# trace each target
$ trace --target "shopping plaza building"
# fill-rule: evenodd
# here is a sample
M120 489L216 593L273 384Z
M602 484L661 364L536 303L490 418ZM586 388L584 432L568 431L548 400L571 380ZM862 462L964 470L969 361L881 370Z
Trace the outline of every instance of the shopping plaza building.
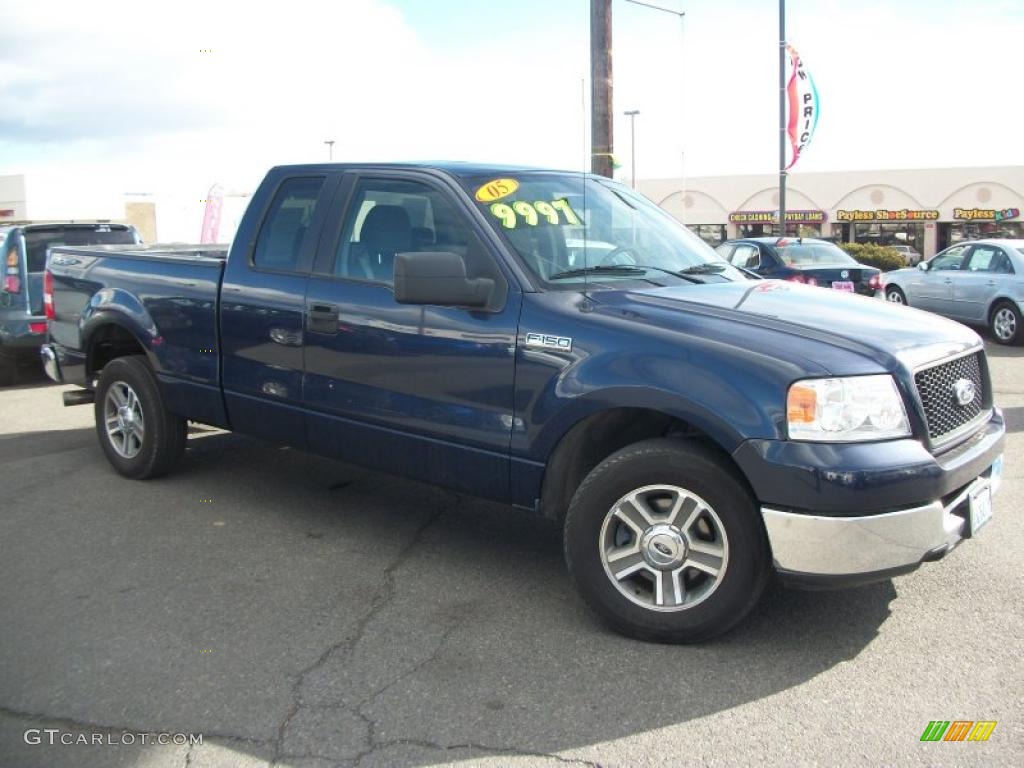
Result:
M987 237L1024 238L1024 166L806 173L793 172L787 177L786 234L848 242L910 245L927 257L956 242ZM639 181L637 189L713 245L730 238L777 234L778 175L752 175Z

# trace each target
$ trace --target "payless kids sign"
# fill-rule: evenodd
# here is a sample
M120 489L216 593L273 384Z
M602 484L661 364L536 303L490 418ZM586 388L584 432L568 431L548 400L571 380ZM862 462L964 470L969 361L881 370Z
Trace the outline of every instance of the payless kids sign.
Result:
M960 208L955 208L953 218L959 220L964 220L973 221L977 220L988 221L1000 221L1014 219L1020 217L1020 210L1016 208L1009 208L1000 210L990 209L982 209L974 208L970 209Z

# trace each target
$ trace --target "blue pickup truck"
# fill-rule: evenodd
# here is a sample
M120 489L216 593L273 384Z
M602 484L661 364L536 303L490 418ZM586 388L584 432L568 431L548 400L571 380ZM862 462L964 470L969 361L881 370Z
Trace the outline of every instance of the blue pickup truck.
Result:
M94 402L98 443L117 472L139 480L167 472L185 449L188 419L502 502L562 521L567 567L584 598L611 626L634 637L669 642L699 641L725 631L751 611L772 573L792 584L831 588L883 579L940 558L989 521L1002 467L1004 416L994 404L985 352L977 334L958 324L906 307L755 276L730 264L648 200L609 179L578 173L452 163L288 166L271 170L252 200L230 249L114 246L52 249L46 281L50 343L41 350L50 377L83 387L65 392L65 403Z

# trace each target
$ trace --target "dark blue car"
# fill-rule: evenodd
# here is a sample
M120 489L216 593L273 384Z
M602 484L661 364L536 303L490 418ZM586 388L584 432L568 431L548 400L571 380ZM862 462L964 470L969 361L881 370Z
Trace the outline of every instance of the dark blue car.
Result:
M881 286L881 273L879 269L861 264L832 242L809 238L790 238L761 237L725 241L715 248L721 256L735 266L749 270L767 279L780 279L869 296L874 296Z

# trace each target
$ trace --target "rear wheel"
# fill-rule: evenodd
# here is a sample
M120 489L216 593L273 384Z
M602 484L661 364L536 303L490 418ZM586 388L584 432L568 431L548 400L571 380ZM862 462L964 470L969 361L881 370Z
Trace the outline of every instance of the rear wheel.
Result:
M1022 329L1022 320L1020 312L1014 304L1005 301L996 305L993 309L990 316L990 331L997 342L1008 345L1021 343L1024 333Z
M906 297L902 290L896 286L890 286L886 289L885 296L886 300L892 303L896 304L907 305Z
M102 448L108 460L120 474L136 479L156 477L166 473L181 455L185 447L187 436L187 421L167 411L151 368L142 356L116 358L105 366L100 375L95 398L95 415L97 434Z
M770 572L770 556L766 535L755 504L742 477L725 459L701 443L659 439L640 442L613 454L591 472L574 495L565 521L564 540L567 565L584 599L613 628L631 637L662 642L693 642L719 635L740 621L758 601Z

